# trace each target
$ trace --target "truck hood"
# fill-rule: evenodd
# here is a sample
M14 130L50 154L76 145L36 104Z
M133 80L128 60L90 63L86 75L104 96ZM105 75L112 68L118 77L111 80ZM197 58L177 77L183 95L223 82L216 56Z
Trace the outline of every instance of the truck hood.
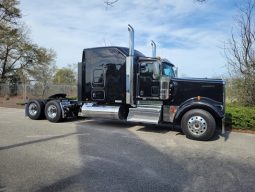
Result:
M224 80L220 79L208 78L172 78L172 80L182 82L194 82L209 83L215 83L224 84Z

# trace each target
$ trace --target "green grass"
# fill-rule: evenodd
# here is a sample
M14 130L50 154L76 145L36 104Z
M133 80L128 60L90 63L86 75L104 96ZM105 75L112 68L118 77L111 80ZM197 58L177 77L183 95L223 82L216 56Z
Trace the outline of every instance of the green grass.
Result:
M234 128L242 129L247 130L255 130L255 107L247 107L235 105L228 104L226 107L226 125L231 127Z

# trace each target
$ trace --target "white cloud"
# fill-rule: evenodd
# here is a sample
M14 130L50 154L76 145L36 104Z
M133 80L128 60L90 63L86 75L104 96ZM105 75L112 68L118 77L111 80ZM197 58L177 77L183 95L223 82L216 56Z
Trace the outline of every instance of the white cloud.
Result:
M230 22L230 10L225 13L220 9L215 1L202 4L195 3L194 0L162 0L158 1L152 0L144 1L128 0L121 0L112 7L106 8L103 0L84 1L80 0L71 1L67 0L58 1L52 0L36 1L24 0L20 2L23 13L23 19L27 25L31 28L31 35L33 40L39 44L46 47L55 49L57 53L57 65L62 66L73 63L78 63L81 59L81 53L84 48L108 45L128 46L128 39L127 24L130 23L135 27L135 48L143 52L147 55L151 54L149 43L151 39L158 43L158 54L167 58L179 66L181 74L186 74L190 76L209 76L221 75L218 73L226 73L223 67L225 61L222 56L220 47L223 41L227 39ZM226 18L221 18L215 13L226 14Z

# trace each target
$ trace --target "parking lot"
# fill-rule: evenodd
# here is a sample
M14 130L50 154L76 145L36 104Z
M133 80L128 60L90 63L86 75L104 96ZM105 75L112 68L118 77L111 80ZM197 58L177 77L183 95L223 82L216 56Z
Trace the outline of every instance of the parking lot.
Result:
M189 140L175 129L163 126L152 126L120 122L87 119L81 118L77 120L54 124L44 120L33 121L24 116L24 111L20 109L0 108L0 191L36 191L40 192L57 191L130 191L197 191L242 191L251 192L255 191L255 135L242 133L228 133L224 135L217 134L212 141L202 142Z

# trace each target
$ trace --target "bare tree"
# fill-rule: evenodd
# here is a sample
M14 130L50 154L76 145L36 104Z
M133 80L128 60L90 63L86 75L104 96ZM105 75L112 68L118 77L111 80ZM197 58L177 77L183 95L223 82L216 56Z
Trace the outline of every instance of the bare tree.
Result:
M244 104L249 105L255 106L255 19L255 0L248 0L240 9L240 14L237 19L237 26L235 32L232 33L232 36L225 48L225 52L228 62L228 68L230 75L234 77L239 79L238 87L236 87L236 91L239 91L239 98Z

